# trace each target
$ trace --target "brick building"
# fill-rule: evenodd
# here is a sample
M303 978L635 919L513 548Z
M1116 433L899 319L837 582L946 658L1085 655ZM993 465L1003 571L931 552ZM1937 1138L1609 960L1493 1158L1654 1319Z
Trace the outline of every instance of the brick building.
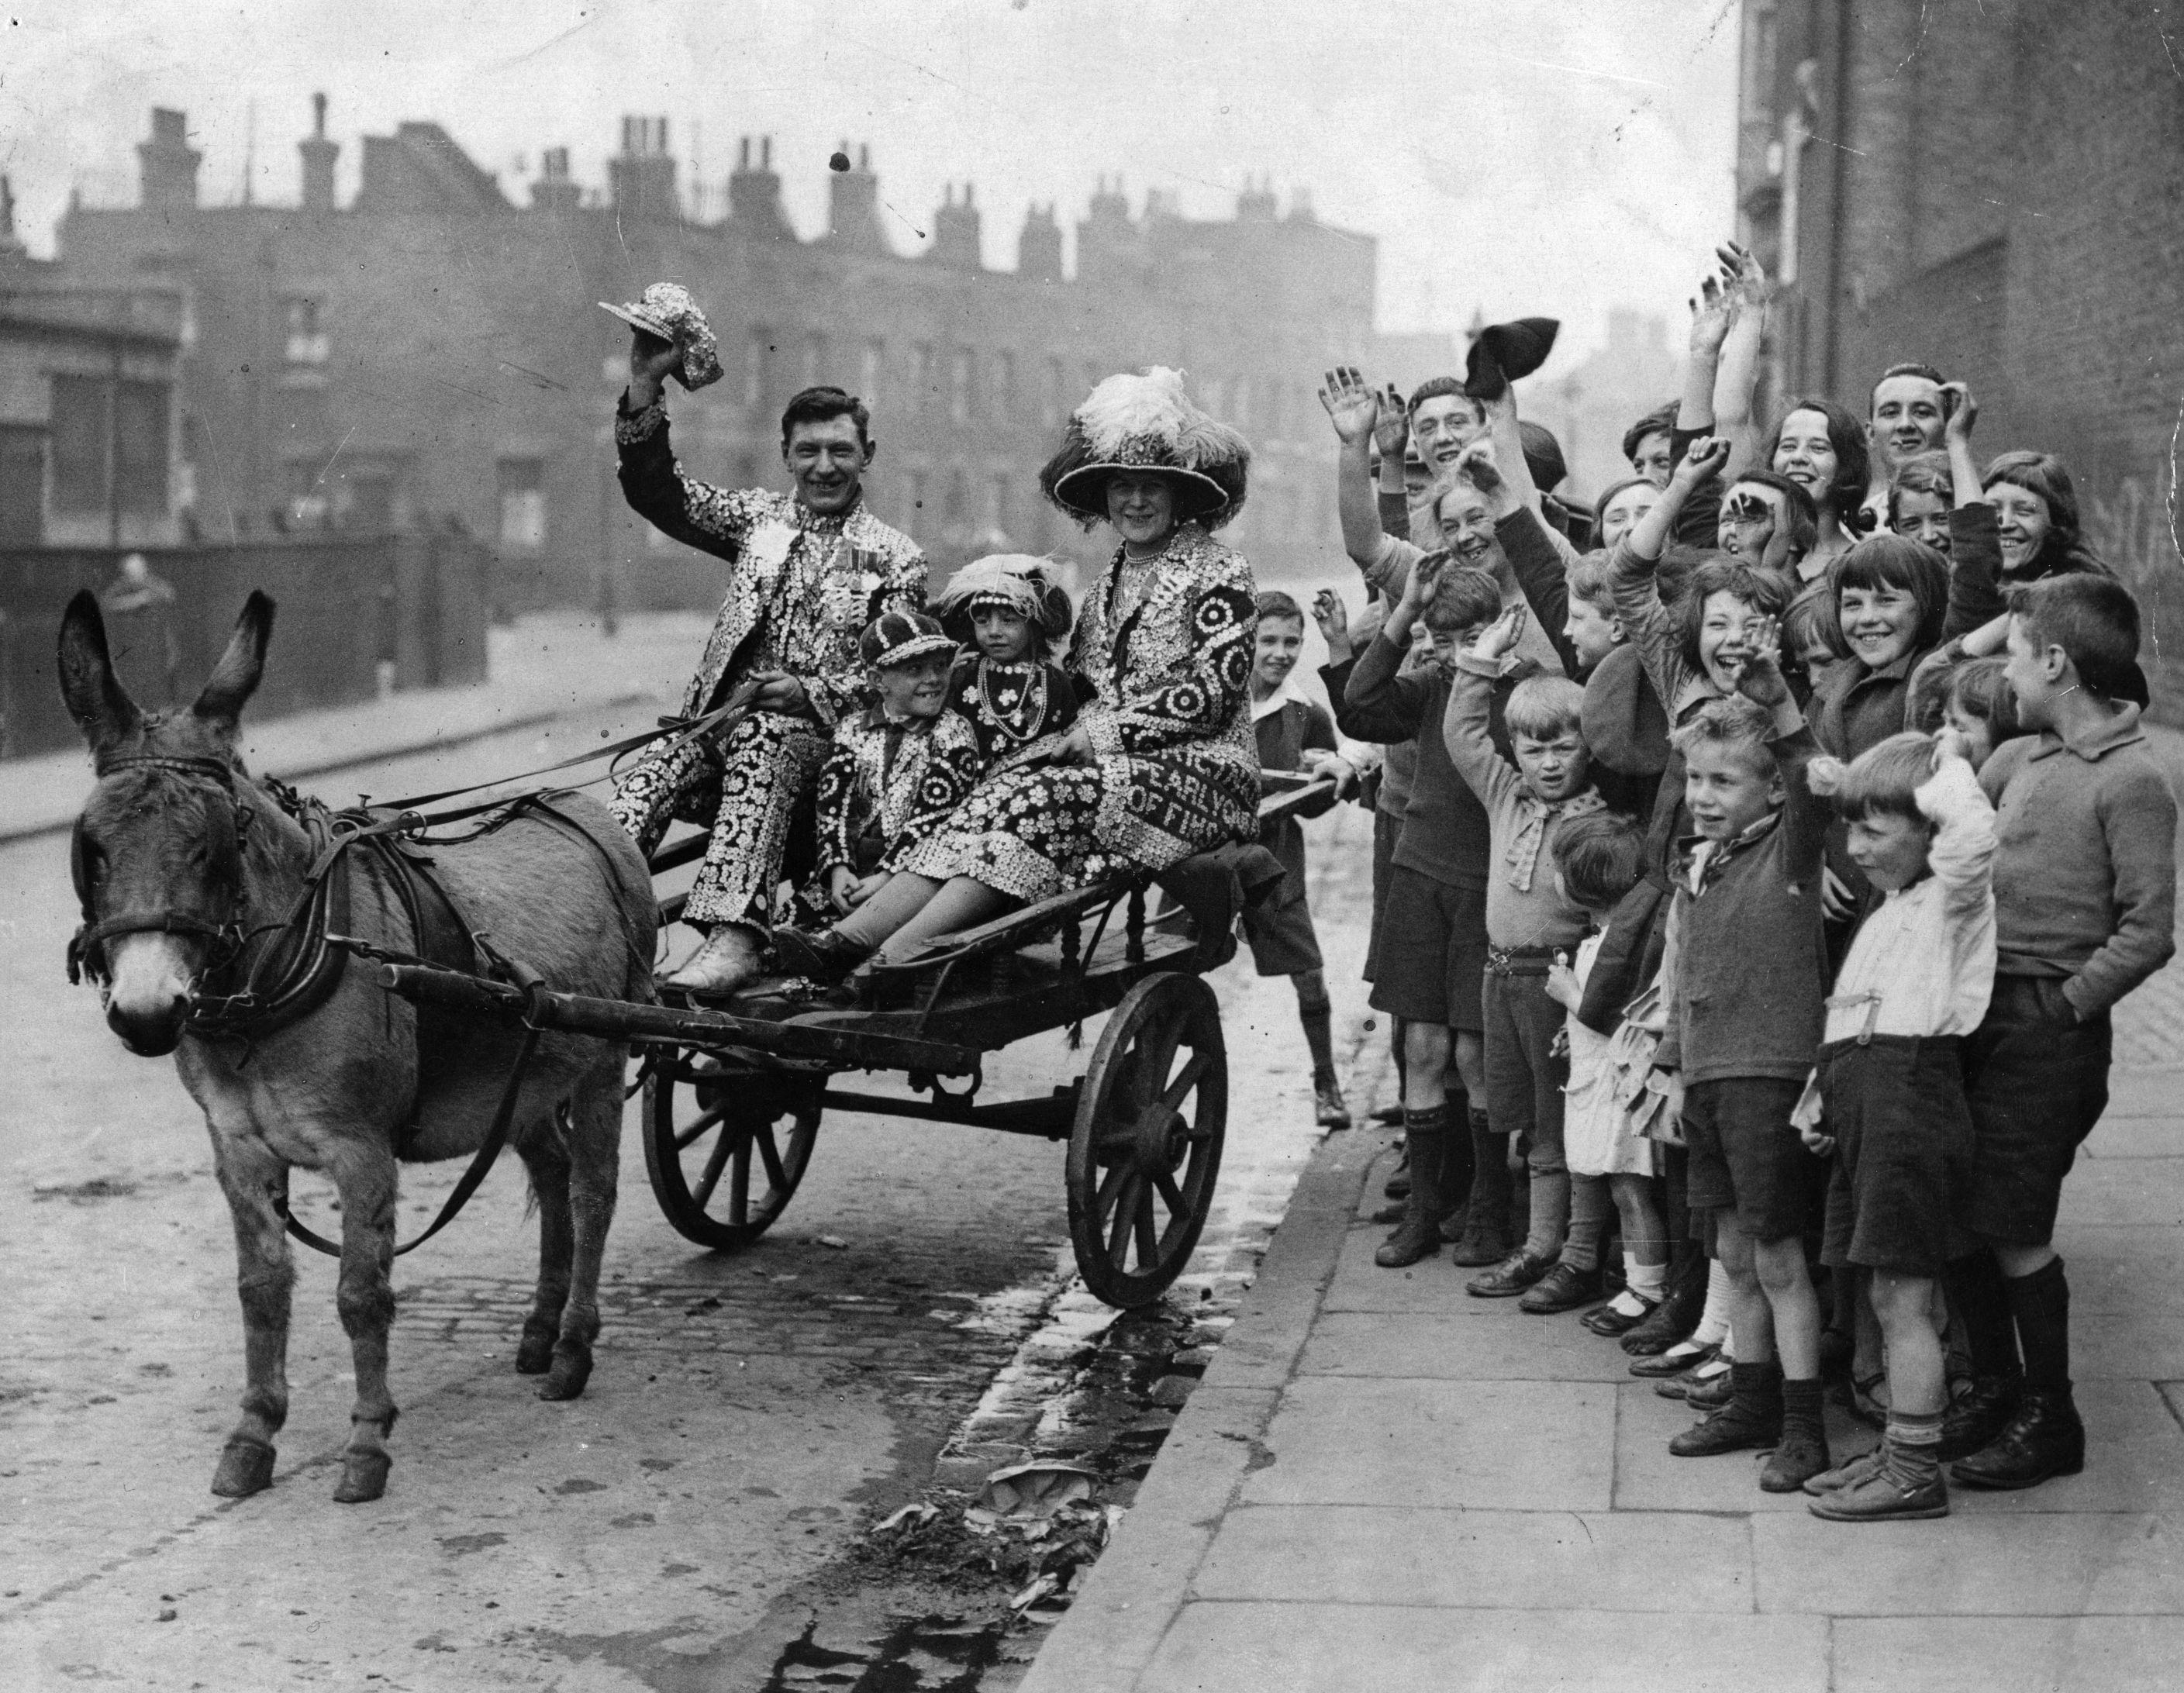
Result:
M1206 405L1244 429L1257 449L1251 504L1232 532L1270 579L1315 576L1339 550L1326 426L1312 393L1329 364L1353 360L1412 383L1435 370L1393 367L1373 328L1376 243L1250 190L1228 220L1191 221L1156 193L1138 212L1104 182L1078 226L1075 275L1065 276L1056 208L1029 209L1011 273L982 268L979 204L967 183L934 213L929 248L914 258L893 252L878 218L878 181L864 148L836 156L828 230L807 241L789 224L766 141L744 141L720 221L690 217L663 119L628 118L604 194L571 179L566 149L551 149L520 205L436 124L412 121L363 142L359 192L341 206L321 96L294 205L202 205L181 114L155 110L134 208L73 207L58 228L58 263L71 277L174 289L184 312L179 426L198 526L214 539L299 525L369 529L460 525L497 544L505 599L517 604L592 599L604 579L623 603L711 602L717 572L645 568L689 556L627 515L613 480L610 422L628 332L596 307L666 278L688 285L720 332L727 379L672 402L679 454L696 475L737 484L781 482L775 432L781 404L800 386L832 381L875 407L874 506L947 563L991 548L1078 548L1076 535L1038 497L1034 476L1067 412L1100 376L1154 361L1184 366ZM1452 367L1450 343L1404 338L1405 361Z
M2158 632L2184 637L2184 590L2172 522L2175 440L2184 367L2184 40L2159 8L2119 0L1744 0L1738 187L1746 236L1784 286L1769 372L1773 393L1828 393L1862 410L1871 383L1890 363L1917 358L1970 381L1982 406L1976 442L1983 455L2023 446L2060 453L2075 474L2088 536L2154 610ZM2169 672L2164 690L2172 714L2184 695L2184 673Z

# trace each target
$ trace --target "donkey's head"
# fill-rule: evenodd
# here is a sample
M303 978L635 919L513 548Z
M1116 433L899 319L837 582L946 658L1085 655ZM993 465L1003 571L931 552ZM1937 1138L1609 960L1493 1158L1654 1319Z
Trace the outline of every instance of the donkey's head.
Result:
M247 815L235 789L242 775L234 750L240 712L260 680L275 607L262 592L250 594L227 649L198 698L187 710L148 715L138 709L114 673L96 598L86 590L71 599L62 621L58 649L60 688L68 709L86 735L100 780L75 828L71 866L86 925L78 942L84 966L107 985L107 1020L131 1050L148 1056L170 1053L180 1039L194 985L219 950L231 944L242 890L241 827Z

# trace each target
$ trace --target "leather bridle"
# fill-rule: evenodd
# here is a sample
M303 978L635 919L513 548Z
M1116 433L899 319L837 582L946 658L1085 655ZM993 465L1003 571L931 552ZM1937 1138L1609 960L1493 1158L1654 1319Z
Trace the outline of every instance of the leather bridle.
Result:
M242 948L243 899L241 845L250 815L235 794L235 769L225 761L207 757L137 755L101 760L95 772L100 779L131 769L159 769L209 780L214 801L207 810L212 822L208 852L209 876L231 889L228 912L224 921L170 906L133 911L101 918L95 905L89 837L80 815L71 837L70 871L83 921L68 946L68 971L72 984L87 974L101 984L110 979L104 943L120 935L144 933L198 935L226 946L226 955L208 965L208 972L231 960Z

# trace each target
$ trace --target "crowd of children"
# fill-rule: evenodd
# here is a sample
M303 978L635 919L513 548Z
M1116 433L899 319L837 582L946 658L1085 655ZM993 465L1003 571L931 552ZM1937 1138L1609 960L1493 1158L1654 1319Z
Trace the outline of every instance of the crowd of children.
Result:
M1762 1451L1761 1489L1805 1492L1819 1517L1860 1522L1946 1514L1949 1485L2014 1490L2083 1467L2085 1434L2070 1396L2068 1279L2051 1243L2062 1183L2106 1103L2111 1009L2172 954L2176 803L2142 732L2139 608L2083 541L2068 471L2036 451L1975 461L1969 388L1919 363L1883 371L1862 418L1824 397L1792 399L1769 434L1751 415L1766 279L1743 250L1725 245L1696 296L1685 390L1625 434L1631 473L1588 509L1558 496L1560 449L1519 414L1513 383L1544 359L1555 326L1534 319L1481 332L1466 370L1402 395L1337 369L1320 395L1335 429L1342 537L1368 591L1356 625L1334 589L1315 597L1331 713L1296 685L1306 614L1288 593L1258 595L1249 704L1267 787L1327 777L1318 810L1354 794L1374 816L1370 1002L1391 1024L1405 1150L1378 1264L1401 1269L1451 1250L1469 1295L1579 1319L1704 1416L1670 1443L1680 1457ZM824 923L866 902L984 772L1067 727L1080 703L1051 657L1072 615L1044 560L1004 556L967 565L933 609L880 617L865 637L872 704L838 726L819 792L820 865L797 896L801 916ZM1242 925L1258 972L1294 983L1323 1125L1348 1125L1294 815L1262 831L1284 877ZM1828 1385L1884 1439L1839 1464L1822 1414ZM783 962L826 975L824 947L782 928Z
M1696 297L1684 393L1632 426L1623 444L1634 473L1586 510L1552 493L1562 467L1551 437L1519 420L1513 386L1553 331L1535 320L1479 336L1465 377L1429 381L1407 398L1340 368L1320 395L1335 429L1344 541L1368 588L1370 640L1332 593L1316 601L1337 728L1386 749L1376 800L1371 1004L1393 1024L1406 1152L1380 1266L1414 1266L1451 1243L1469 1295L1580 1319L1632 1354L1632 1370L1707 1413L1670 1444L1678 1456L1761 1451L1760 1487L1808 1494L1819 1517L1861 1522L1946 1515L1950 1486L2020 1489L2083 1467L2086 1436L2070 1395L2067 1275L2051 1244L2062 1183L2106 1104L2110 1009L2172 954L2176 804L2138 722L2148 698L2137 604L2083 542L2068 471L2050 454L2018 450L1975 462L1975 397L1924 364L1883 371L1862 418L1826 398L1795 398L1765 434L1749 407L1767 285L1747 253L1725 246ZM1822 1411L1827 1384L1884 1438L1851 1462L1830 1451Z

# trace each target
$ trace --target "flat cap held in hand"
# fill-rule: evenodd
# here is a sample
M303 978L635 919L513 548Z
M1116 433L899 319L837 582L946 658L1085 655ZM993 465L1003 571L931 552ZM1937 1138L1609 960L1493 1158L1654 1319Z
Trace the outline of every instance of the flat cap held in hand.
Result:
M1543 365L1552 350L1559 331L1559 320L1544 318L1525 318L1484 328L1474 340L1468 355L1466 391L1473 398L1489 403L1501 399L1510 382L1532 374Z

